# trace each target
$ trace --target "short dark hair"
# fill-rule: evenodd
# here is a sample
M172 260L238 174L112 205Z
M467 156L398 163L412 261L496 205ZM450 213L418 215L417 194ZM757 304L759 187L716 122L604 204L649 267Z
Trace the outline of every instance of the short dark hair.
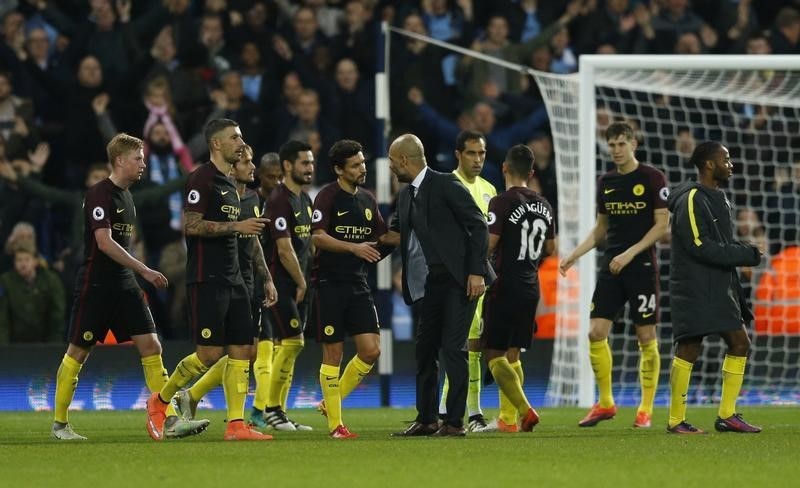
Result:
M235 121L230 119L222 118L220 119L213 119L208 122L205 126L204 131L204 136L207 143L209 143L213 139L216 134L229 127L237 127L240 125Z
M347 139L343 139L335 142L330 149L328 155L330 162L332 168L339 167L343 170L347 159L353 157L363 150L362 145L356 141Z
M532 151L527 145L521 144L517 144L508 150L505 160L507 164L508 171L514 175L520 177L527 177L533 169L534 159L534 155Z
M626 122L615 122L610 124L606 130L606 141L610 140L615 139L621 135L623 135L629 140L635 140L635 134L634 130L632 126Z
M466 142L470 140L482 140L486 143L486 139L483 133L473 130L463 130L457 135L456 140L456 150L460 152L464 150Z
M297 158L299 151L308 151L312 150L311 146L306 142L295 140L289 140L279 148L279 156L282 167L283 161L288 161L293 164Z
M698 145L697 145L692 154L689 162L697 168L698 172L702 171L705 162L714 158L717 152L723 147L721 143L717 141L706 141Z
M272 152L268 152L263 155L260 161L259 170L260 171L272 166L276 166L282 170L280 157L279 157L278 153Z

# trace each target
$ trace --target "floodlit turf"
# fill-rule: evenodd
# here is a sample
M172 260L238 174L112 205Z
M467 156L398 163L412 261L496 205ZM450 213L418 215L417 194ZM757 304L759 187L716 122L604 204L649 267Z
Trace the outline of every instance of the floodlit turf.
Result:
M290 416L317 429L312 432L278 433L272 442L222 442L224 411L199 411L213 421L208 431L197 437L155 444L144 431L144 411L106 412L72 412L70 418L76 430L91 440L71 443L49 439L50 413L0 413L0 486L13 487L42 486L91 488L129 486L144 488L169 487L266 487L307 486L317 488L363 486L387 488L398 486L430 487L497 486L679 486L797 486L800 475L797 458L800 447L800 413L797 407L746 407L744 418L765 428L763 433L754 435L713 433L714 408L689 408L689 422L713 432L704 436L678 436L665 434L666 410L657 409L652 430L632 429L633 409L622 409L616 418L592 428L577 428L577 422L585 412L581 409L540 409L542 423L530 434L473 434L465 438L437 439L433 438L391 439L389 433L403 428L413 411L392 409L359 409L345 412L349 428L360 435L360 439L340 441L328 439L323 418L314 410L293 410Z

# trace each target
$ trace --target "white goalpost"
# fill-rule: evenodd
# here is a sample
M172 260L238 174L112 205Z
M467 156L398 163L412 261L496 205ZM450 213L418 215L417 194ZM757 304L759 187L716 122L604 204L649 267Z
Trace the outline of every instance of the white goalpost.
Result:
M559 256L567 256L595 226L595 180L612 166L605 150L604 128L611 122L623 119L633 124L641 138L637 158L665 172L670 187L695 178L695 170L687 165L692 145L707 140L718 140L730 149L735 168L730 187L725 190L737 210L750 210L756 220L742 239L765 239L771 249L760 267L748 270L747 288L755 293L760 277L769 272L772 255L779 252L789 232L800 232L800 73L800 56L715 56L581 55L579 73L564 75L546 73L384 24L384 33L410 37L532 77L540 89L549 116L555 154L558 189ZM597 252L591 251L580 260L558 284L557 322L546 399L547 405L592 406L596 393L588 355L589 315L597 268ZM740 403L800 403L800 332L766 324L751 330L753 344ZM618 405L635 405L639 398L637 341L626 311L615 324L610 339L614 356L613 389ZM704 353L694 368L689 403L713 402L720 394L719 372L725 347L717 337L707 338ZM662 366L656 404L667 405L669 360L672 347L668 284L669 243L657 244L661 275L661 320L658 327ZM389 123L387 76L378 75L377 92L382 115ZM795 178L795 203L782 197L787 178ZM796 205L796 217L787 206ZM380 184L388 192L388 180Z

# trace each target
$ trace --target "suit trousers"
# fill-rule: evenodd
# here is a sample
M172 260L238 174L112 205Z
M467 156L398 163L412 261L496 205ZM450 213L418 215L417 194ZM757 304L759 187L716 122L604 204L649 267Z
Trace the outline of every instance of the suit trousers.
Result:
M467 339L470 325L476 309L477 301L468 299L465 287L457 282L444 266L431 265L425 284L425 296L422 300L421 321L417 330L415 350L416 358L416 404L418 415L416 420L423 423L437 422L439 383L439 371L438 364L441 351L444 368L449 380L449 390L446 402L447 412L445 423L455 427L462 427L465 411L468 386L468 370Z

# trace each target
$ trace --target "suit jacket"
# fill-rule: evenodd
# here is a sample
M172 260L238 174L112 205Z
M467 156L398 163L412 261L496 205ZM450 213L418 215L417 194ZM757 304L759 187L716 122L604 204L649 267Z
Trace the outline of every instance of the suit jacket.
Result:
M467 276L472 274L483 276L487 286L497 277L487 259L488 247L488 227L484 216L464 186L453 173L440 173L429 168L416 194L415 201L417 217L414 229L423 248L427 245L435 246L434 250L450 273L462 286L466 287ZM399 195L397 209L390 227L401 234L401 250L404 276L406 276L406 266L409 238L411 229L409 219L411 199L409 192L404 189ZM403 283L403 296L407 305L412 302L405 277Z

